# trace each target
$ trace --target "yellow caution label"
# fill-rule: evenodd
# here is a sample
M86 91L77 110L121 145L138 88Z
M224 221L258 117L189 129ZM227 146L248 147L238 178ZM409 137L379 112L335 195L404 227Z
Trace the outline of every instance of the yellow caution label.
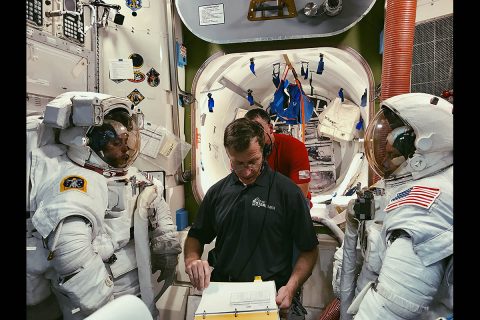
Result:
M88 191L87 190L87 182L83 177L77 176L68 176L64 178L63 178L60 184L60 192L63 192L69 190L76 190L84 192Z

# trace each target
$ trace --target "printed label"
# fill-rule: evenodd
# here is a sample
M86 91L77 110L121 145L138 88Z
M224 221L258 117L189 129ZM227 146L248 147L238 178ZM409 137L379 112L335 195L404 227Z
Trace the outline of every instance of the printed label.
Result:
M204 6L200 6L199 9L199 23L201 26L221 24L225 24L224 6L222 2L221 4L217 4Z

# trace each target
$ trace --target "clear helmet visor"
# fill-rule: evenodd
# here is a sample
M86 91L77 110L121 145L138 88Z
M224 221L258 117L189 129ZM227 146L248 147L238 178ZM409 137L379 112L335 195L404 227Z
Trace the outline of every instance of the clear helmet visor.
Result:
M404 134L412 131L412 129L404 124L398 117L392 122L392 113L389 109L382 108L375 116L371 123L368 125L365 136L364 145L367 159L371 168L375 173L383 178L387 178L401 166L406 160L405 156L397 148L399 139L401 140Z
M129 115L128 111L121 109L115 109L105 115L102 126L93 127L87 135L89 139L89 145L100 158L112 167L120 169L128 168L136 159L139 153L140 147L140 133L137 121L137 117Z

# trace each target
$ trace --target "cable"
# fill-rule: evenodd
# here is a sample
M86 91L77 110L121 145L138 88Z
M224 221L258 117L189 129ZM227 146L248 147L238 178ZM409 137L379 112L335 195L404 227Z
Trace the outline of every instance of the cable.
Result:
M120 5L112 4L108 4L103 1L99 0L97 0L93 2L92 1L91 5L99 7L102 7L114 9L118 11L122 8L121 7Z
M241 275L250 261L258 246L260 238L263 233L265 223L267 214L268 214L268 206L271 188L276 174L276 171L272 171L274 172L271 179L268 189L267 195L267 199L265 207L265 211L264 215L260 229L260 231L256 239L254 247L245 263L238 273L236 279L239 279ZM266 170L265 166L269 166L265 159L261 170L261 171ZM246 189L247 188L243 189L242 190L242 191Z

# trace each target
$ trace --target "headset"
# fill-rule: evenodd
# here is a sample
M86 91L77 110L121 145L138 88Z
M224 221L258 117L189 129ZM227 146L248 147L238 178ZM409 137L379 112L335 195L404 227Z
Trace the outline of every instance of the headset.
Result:
M267 159L270 154L271 154L272 150L272 145L273 145L271 137L268 135L269 138L271 142L270 144L265 144L262 151L262 155L264 159ZM261 127L260 124L259 126ZM263 128L262 129L263 131Z
M396 149L400 152L405 159L411 157L416 150L414 144L416 137L414 130L408 126L403 126L393 129L387 136L387 141Z
M270 141L270 144L265 144L264 146L263 153L264 159L267 159L269 155L273 152L273 149L275 146L271 137L269 133L266 132L262 125L252 119L254 119L258 117L270 124L271 121L270 116L266 111L261 108L255 108L250 110L245 114L245 118L246 118L253 121L268 137ZM278 152L276 153L275 162L275 167L278 167Z

